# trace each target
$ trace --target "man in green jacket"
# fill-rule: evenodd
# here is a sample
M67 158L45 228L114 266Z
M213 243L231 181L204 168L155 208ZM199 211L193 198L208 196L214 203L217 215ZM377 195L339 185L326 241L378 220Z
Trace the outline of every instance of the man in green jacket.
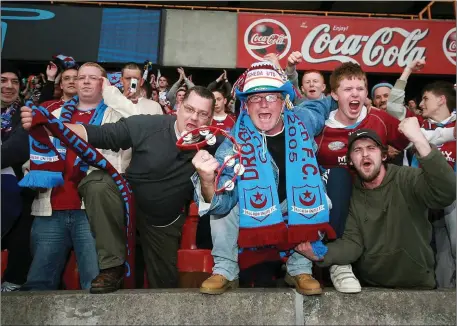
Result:
M354 263L360 280L369 285L374 286L432 289L436 287L434 272L434 255L431 247L432 227L426 215L428 209L442 209L456 200L456 179L453 171L442 154L435 148L431 147L421 132L417 118L405 118L399 126L399 130L412 142L416 149L421 169L384 163L387 158L387 149L375 132L368 129L356 130L349 138L347 158L350 165L357 172L357 179L354 183L348 219L342 238L328 244L328 252L322 257L317 257L308 241L299 245L295 249L308 258L317 262L318 266L344 265Z

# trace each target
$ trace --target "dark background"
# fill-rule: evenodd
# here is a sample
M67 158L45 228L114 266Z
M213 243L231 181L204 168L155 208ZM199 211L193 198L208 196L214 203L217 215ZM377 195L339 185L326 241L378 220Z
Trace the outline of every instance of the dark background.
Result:
M98 55L102 9L97 7L87 8L73 6L71 9L65 6L28 4L26 8L32 8L50 11L55 13L55 17L47 20L1 20L8 24L6 35L2 52L2 59L40 60L50 60L53 55L61 54L70 55L80 61L87 61L96 60ZM26 13L4 11L1 16L25 16ZM2 8L19 8L23 6L19 3L9 4L2 3ZM59 30L56 30L56 26L59 26Z

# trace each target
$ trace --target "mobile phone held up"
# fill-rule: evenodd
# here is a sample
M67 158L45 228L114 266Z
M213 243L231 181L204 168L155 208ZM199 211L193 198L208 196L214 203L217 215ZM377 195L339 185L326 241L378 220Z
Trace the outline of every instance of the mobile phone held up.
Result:
M135 78L131 78L130 87L130 91L131 93L135 93L137 89L138 84L138 80Z

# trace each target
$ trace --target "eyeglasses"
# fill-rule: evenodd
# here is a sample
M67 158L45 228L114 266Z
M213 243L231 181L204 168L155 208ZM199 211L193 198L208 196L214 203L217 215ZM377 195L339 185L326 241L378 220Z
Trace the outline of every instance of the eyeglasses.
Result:
M192 115L195 113L197 113L197 115L200 120L205 121L209 119L210 118L210 114L208 112L202 111L199 112L192 108L192 107L185 105L183 105L184 110L190 115Z
M78 79L78 77L76 76L66 76L61 80L66 81L70 81L70 80L74 81Z
M247 102L250 103L260 103L264 98L268 103L272 103L278 101L278 99L282 99L282 97L278 94L271 94L264 96L254 95L250 97L248 97Z

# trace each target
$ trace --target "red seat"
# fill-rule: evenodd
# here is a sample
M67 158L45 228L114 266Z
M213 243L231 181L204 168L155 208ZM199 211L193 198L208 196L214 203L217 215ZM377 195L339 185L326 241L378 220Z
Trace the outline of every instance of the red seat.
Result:
M63 275L63 282L66 290L79 290L81 289L80 284L78 268L75 254L73 250L72 250L70 254L70 256L65 267L65 269Z
M3 280L4 271L6 270L8 262L8 251L6 250L2 250L1 255L1 279Z
M198 207L193 201L189 208L189 213L183 226L180 250L178 250L178 261L177 263L179 272L199 272L212 273L212 269L214 264L213 258L211 254L211 250L203 249L197 249L196 240L196 236L199 219L198 212ZM278 250L270 249L263 249L265 250L251 251L246 250L241 254L239 256L239 265L242 270L265 261L272 261L281 259Z
M191 203L189 210L189 214L187 217L182 229L182 234L180 248L178 251L177 264L178 271L183 275L194 272L211 274L214 263L213 258L211 254L211 250L205 249L198 249L196 243L196 236L199 219L198 213L198 209L195 203ZM204 274L199 276L205 278Z

